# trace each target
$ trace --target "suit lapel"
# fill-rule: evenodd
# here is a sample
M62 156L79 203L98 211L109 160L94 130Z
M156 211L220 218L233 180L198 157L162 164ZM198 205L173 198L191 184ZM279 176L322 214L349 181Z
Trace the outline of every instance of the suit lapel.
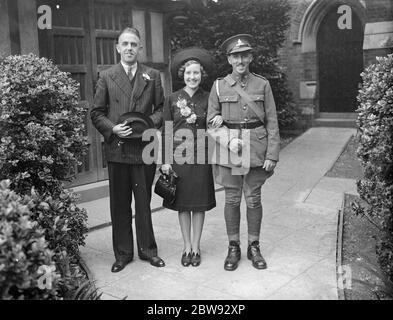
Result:
M131 84L129 79L121 63L119 63L116 68L115 72L112 74L112 78L114 81L129 98L133 97L132 96L131 88Z
M135 107L135 103L137 100L141 95L147 84L147 80L146 80L142 77L146 70L144 66L138 63L137 72L136 70L134 86L132 92L132 97L131 101L130 110L132 112Z

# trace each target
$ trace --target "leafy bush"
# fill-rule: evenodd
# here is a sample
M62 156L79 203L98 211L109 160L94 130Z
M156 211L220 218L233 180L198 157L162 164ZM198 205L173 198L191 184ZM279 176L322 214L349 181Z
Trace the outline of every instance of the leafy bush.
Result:
M35 206L32 210L32 217L45 231L45 238L49 243L49 247L56 252L57 255L61 256L65 250L70 257L78 257L79 253L78 247L85 244L84 239L88 230L86 225L87 215L86 210L78 207L75 204L77 196L70 192L63 190L61 194L54 198L50 195L41 195L33 191L31 195L31 199Z
M0 182L0 299L55 299L57 295L56 289L58 282L59 275L55 270L55 265L52 259L53 251L49 248L44 236L45 232L39 224L33 220L31 210L35 207L29 196L21 197L9 189L10 181L5 180ZM45 283L39 281L44 274L50 275Z
M33 185L39 193L48 192L53 195L61 192L61 180L71 180L70 169L80 164L79 158L86 153L87 139L84 135L84 125L83 121L86 110L78 106L78 84L65 73L60 71L56 65L44 58L39 58L32 54L27 55L6 57L0 64L0 129L2 133L0 144L0 179L11 179L13 189L20 193L29 192Z
M51 260L56 266L61 277L57 280L57 293L59 298L68 298L84 282L86 277L79 265L79 246L84 244L87 217L86 210L76 207L76 195L63 189L63 181L72 179L69 169L78 166L80 157L86 153L87 146L83 121L86 110L78 105L78 85L66 73L62 72L51 62L44 58L39 58L32 54L21 56L9 56L0 63L0 129L2 133L0 144L0 179L10 179L11 183L10 188L21 196L26 195L30 200L30 218L42 231L47 247L52 253ZM12 228L18 228L15 223ZM41 298L32 296L27 298Z
M393 53L385 57L377 58L377 63L369 66L362 74L363 83L358 96L359 103L360 101L358 123L360 134L360 146L357 150L357 154L361 161L364 169L364 178L356 183L361 198L369 205L365 207L357 206L358 212L376 218L383 232L377 248L378 255L382 266L393 280Z
M214 81L218 76L222 77L231 72L231 67L228 63L225 53L220 51L219 47L225 39L236 34L245 33L251 34L254 39L253 61L250 66L250 71L265 76L271 83L277 107L277 113L280 127L285 127L294 123L297 119L298 113L294 106L292 96L288 88L285 75L278 64L278 51L282 46L285 40L285 33L290 24L289 10L290 6L286 0L229 0L216 2L209 0L206 8L192 9L185 10L183 14L189 19L180 27L172 20L170 28L172 34L171 47L173 51L192 46L199 46L208 50L214 58L216 70L215 74L211 74L202 86L209 91ZM174 79L174 91L185 85L180 79Z

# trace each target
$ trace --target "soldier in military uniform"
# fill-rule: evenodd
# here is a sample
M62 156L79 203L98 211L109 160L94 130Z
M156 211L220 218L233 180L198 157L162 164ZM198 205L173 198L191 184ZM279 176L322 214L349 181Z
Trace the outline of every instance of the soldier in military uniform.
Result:
M244 192L247 207L248 243L247 257L252 261L252 265L258 269L264 269L268 266L260 251L259 243L262 218L261 187L272 174L279 157L280 140L276 110L273 94L268 80L262 76L254 74L249 71L249 65L253 59L251 43L252 37L247 34L240 34L231 37L224 41L221 48L227 55L228 61L232 68L232 73L223 78L217 79L212 87L209 98L207 121L210 127L209 132L220 148L226 148L229 153L238 153L247 149L249 153L249 168L242 174L234 174L234 166L230 161L217 163L213 167L214 176L217 182L225 188L225 207L224 212L229 243L228 254L224 263L224 270L232 271L237 268L241 256L240 243L240 207L242 192ZM246 135L250 139L245 139Z

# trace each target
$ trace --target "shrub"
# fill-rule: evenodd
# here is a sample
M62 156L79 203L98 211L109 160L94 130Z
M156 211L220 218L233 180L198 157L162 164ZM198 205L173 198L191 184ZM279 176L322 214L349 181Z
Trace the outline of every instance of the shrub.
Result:
M57 293L56 291L57 287L59 274L55 270L55 265L52 260L53 252L49 247L44 235L45 232L37 222L32 219L31 209L35 207L29 196L21 197L9 189L10 181L5 180L0 182L0 299L56 299ZM48 276L45 283L39 281L45 272Z
M279 124L281 128L292 125L297 119L298 113L293 103L293 99L287 84L285 75L278 63L278 51L282 46L285 40L285 33L290 24L289 10L290 6L286 0L229 0L216 2L209 0L205 9L186 9L183 14L189 19L180 27L172 20L170 27L172 33L171 46L173 52L183 48L193 46L199 46L208 50L213 56L215 63L215 74L211 74L207 80L202 84L205 90L209 90L217 76L221 77L231 72L231 67L228 63L225 53L220 51L219 47L224 40L233 35L243 33L251 34L254 39L253 61L250 66L250 71L264 76L270 81L275 99ZM180 79L174 79L174 91L185 85Z
M83 219L85 212L80 213L81 209L77 208L73 203L74 199L72 194L65 193L60 196L61 200L55 200L48 196L42 197L32 189L31 193L22 197L9 189L11 182L4 179L0 184L0 284L1 298L26 299L48 299L71 298L82 284L86 282L86 276L81 269L78 262L79 254L78 245L84 245L84 235L87 231ZM40 275L51 268L52 288L49 290L40 290L38 286ZM75 220L74 215L80 219ZM39 268L44 265L45 269Z
M377 58L377 63L369 66L362 74L363 83L358 96L359 103L360 101L358 123L360 134L360 144L357 153L364 169L364 178L356 183L361 198L368 204L365 208L358 205L357 210L361 213L366 214L377 220L383 232L377 246L377 250L382 267L387 271L391 279L393 279L393 53L385 57Z
M79 158L86 153L87 139L84 135L84 125L83 121L86 110L78 105L78 84L65 73L60 71L56 65L44 58L39 58L32 54L27 55L6 57L0 64L0 129L2 133L0 144L0 179L10 179L14 190L20 193L29 192L33 185L39 193L48 192L53 195L61 192L61 181L71 180L70 169L80 164Z
M35 205L32 210L32 219L36 221L45 231L45 239L49 242L49 246L58 256L62 255L64 251L73 259L79 257L79 251L78 247L84 244L85 235L88 230L86 225L87 215L86 210L80 208L75 205L76 199L76 195L63 189L61 194L54 198L50 195L40 195L33 190L31 194L31 200Z
M0 144L0 179L6 178L11 180L10 188L20 195L26 195L30 200L30 220L39 226L47 243L47 247L52 253L51 260L56 266L61 277L58 281L58 296L67 298L84 282L85 277L79 265L79 245L84 245L87 215L85 210L76 207L76 196L63 188L62 182L74 178L70 174L70 169L81 163L77 160L86 153L87 146L83 121L86 110L78 105L78 87L76 82L45 58L39 58L32 54L21 56L9 56L0 63L0 129L2 133Z

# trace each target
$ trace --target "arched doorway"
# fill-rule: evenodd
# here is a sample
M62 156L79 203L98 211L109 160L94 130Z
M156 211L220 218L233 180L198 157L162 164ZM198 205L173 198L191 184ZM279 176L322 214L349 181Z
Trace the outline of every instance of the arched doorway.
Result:
M319 112L355 112L357 105L356 97L358 92L358 86L361 79L360 74L363 69L363 28L360 20L353 9L352 12L352 29L340 29L338 25L338 20L342 14L338 13L339 4L330 9L322 21L318 30L317 39L318 72L319 76Z

